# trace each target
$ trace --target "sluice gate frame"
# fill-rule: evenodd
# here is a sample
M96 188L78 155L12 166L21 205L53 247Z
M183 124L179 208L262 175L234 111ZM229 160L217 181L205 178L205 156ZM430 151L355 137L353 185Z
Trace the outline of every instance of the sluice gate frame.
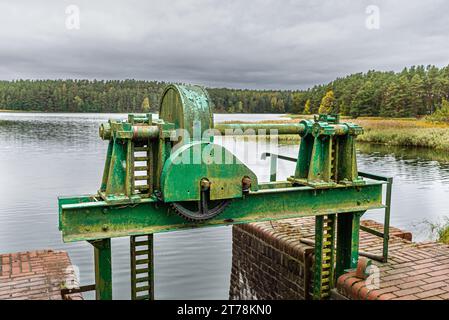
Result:
M315 257L313 284L313 298L318 299L328 298L337 277L358 264L360 219L367 210L385 208L386 228L383 233L367 230L385 238L382 257L373 257L386 261L388 252L388 228L392 179L359 172L357 168L355 138L364 130L353 123L340 123L338 116L323 115L295 124L220 124L213 126L213 103L204 88L187 85L170 85L165 89L160 102L160 119L153 119L151 114L129 115L127 120L110 122L100 126L100 136L109 143L101 185L97 194L59 198L59 225L64 242L87 241L94 247L95 273L95 285L81 288L88 290L95 288L97 299L112 299L111 238L130 236L131 299L154 299L154 280L153 233L309 216L316 216ZM258 182L256 175L234 155L223 146L213 143L213 136L219 132L242 131L248 129L276 129L278 134L297 134L301 136L300 150L297 159L273 154L263 154L271 157L270 182ZM276 181L277 158L296 162L295 172L285 181ZM386 204L382 202L383 185L387 185ZM194 151L206 157L197 161Z

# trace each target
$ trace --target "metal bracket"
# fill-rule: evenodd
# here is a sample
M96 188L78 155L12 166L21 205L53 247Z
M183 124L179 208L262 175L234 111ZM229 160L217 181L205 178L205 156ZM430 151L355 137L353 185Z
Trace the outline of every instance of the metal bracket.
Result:
M60 290L61 296L63 300L67 300L66 296L69 295L77 293L81 293L85 292L92 291L96 290L96 285L94 284L91 285L81 286L77 288L65 288Z

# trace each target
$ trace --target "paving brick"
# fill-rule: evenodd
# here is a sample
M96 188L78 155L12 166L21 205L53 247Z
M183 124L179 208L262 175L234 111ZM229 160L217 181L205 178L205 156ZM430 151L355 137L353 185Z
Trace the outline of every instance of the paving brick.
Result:
M395 295L391 293L385 293L387 294L383 294L378 297L378 300L391 300L397 297L395 296L397 295Z
M438 288L437 289L427 290L423 292L415 294L422 299L430 297L435 296L441 295L446 293L446 291L442 290Z
M443 282L434 282L432 283L420 286L423 290L431 290L437 288L446 287L447 285Z
M397 297L392 300L419 300L419 298L417 296L413 295L405 295L407 296Z
M423 279L426 283L441 282L445 282L443 281L449 280L449 275L445 274L445 275L436 276L433 277L429 276Z
M419 281L414 281L402 283L397 285L399 289L406 289L415 287L419 287L420 286L424 289L422 285L426 285L426 282L425 282L421 280L417 280Z
M418 287L413 287L415 288L403 289L395 292L395 294L399 297L414 294L418 293L423 291L424 290Z
M60 288L66 277L67 277L66 270L70 263L67 253L62 251L42 250L37 251L7 254L0 255L0 262L9 261L11 265L2 265L2 274L0 277L0 299L25 300L51 300L56 299L61 300ZM72 297L77 300L82 299L82 294L76 294Z
M445 300L449 300L449 291L448 293L440 294L439 297Z
M444 299L438 296L432 296L434 297L429 297L422 300L444 300Z

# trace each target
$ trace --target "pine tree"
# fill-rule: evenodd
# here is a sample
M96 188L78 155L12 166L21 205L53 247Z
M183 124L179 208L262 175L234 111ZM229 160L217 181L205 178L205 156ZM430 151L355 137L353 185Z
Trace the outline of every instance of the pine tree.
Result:
M409 89L410 109L411 109L410 113L414 115L422 115L426 114L425 97L425 87L424 82L420 75L416 73L412 78L410 82Z
M412 115L411 109L409 105L409 95L408 97L409 90L408 85L408 81L405 75L402 75L399 80L391 83L388 87L385 93L382 105L381 112L381 116L394 117L406 117Z
M374 100L375 97L374 92L374 87L372 81L367 81L358 91L354 99L351 104L350 111L351 116L355 117L362 116L367 116L372 115L372 108L375 103Z
M296 114L300 114L302 110L302 98L303 94L299 92L295 92L292 96L292 107L291 112Z

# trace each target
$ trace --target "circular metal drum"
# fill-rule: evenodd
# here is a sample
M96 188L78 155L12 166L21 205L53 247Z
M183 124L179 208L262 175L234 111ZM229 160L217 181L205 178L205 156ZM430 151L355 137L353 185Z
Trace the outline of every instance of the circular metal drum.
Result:
M213 128L213 104L207 92L203 87L192 85L169 85L164 91L161 97L160 103L159 118L175 124L175 129L185 129L193 140L194 136L194 126L196 126L195 135L202 135L204 131Z

